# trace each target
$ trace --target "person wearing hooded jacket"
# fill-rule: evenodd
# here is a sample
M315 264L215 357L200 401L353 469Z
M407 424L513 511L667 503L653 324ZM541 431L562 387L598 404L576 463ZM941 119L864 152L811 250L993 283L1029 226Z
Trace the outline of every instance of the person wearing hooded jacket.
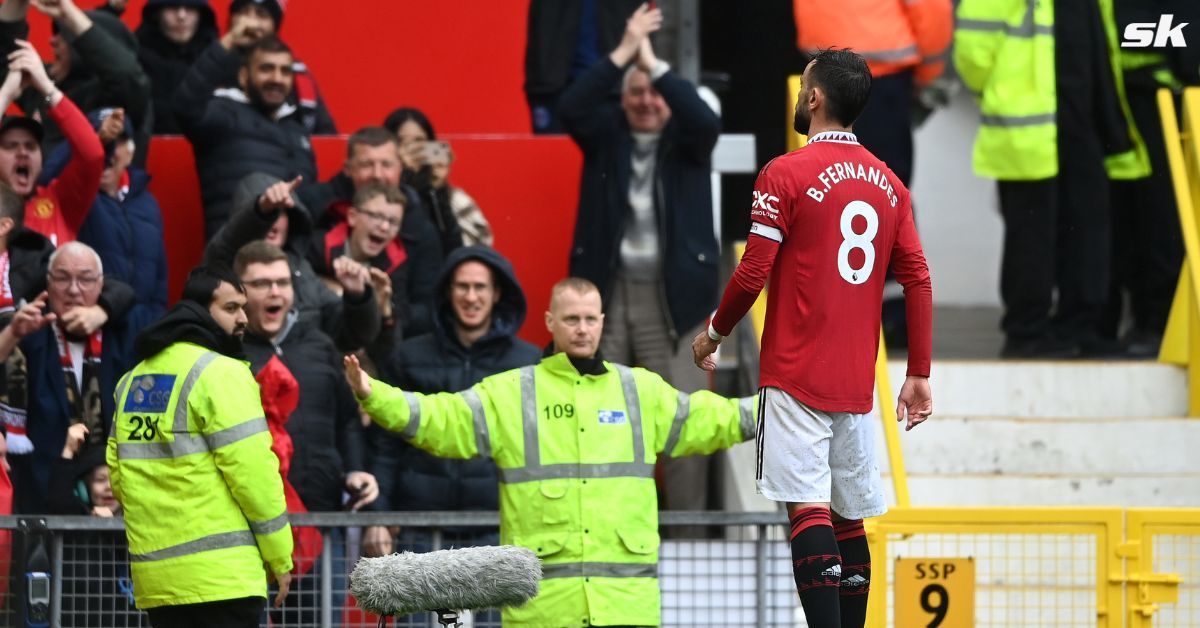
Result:
M112 491L123 507L137 607L147 609L153 626L256 626L264 606L269 572L281 584L275 604L281 604L291 584L293 539L286 511L283 487L256 384L243 358L240 336L246 325L244 288L229 269L199 267L190 274L182 298L159 322L140 333L135 347L140 363L123 377L116 390L118 406L106 453Z
M53 22L54 33L50 42L54 52L54 59L47 67L48 73L65 95L84 112L109 107L122 107L132 121L140 151L135 162L144 165L151 129L150 108L151 88L149 79L138 61L138 44L135 38L118 18L105 11L82 11L73 0L61 0L57 3L37 6ZM29 25L26 16L29 3L6 0L0 10L0 53L6 55L16 50L14 39L28 39ZM46 130L42 148L49 153L64 140L64 133L48 115L45 100L28 90L18 102L28 116L39 111Z
M138 58L150 80L153 115L153 133L158 134L182 134L182 129L176 119L172 103L173 94L192 64L219 36L215 15L207 0L148 0L142 10L142 21L135 33L139 45Z
M284 250L293 273L293 285L296 309L301 322L315 325L327 334L341 351L353 351L371 344L380 333L381 321L374 289L370 282L354 276L361 267L355 265L339 267L334 273L343 289L341 297L329 290L321 281L307 257L313 236L313 227L308 208L293 191L295 183L282 182L276 177L263 173L251 173L240 182L233 196L233 214L229 221L210 241L205 250L205 261L231 265L238 250L252 240L265 239Z
M385 379L400 388L419 393L455 392L467 389L493 374L537 363L542 355L537 347L516 337L526 317L526 298L509 261L493 249L477 246L458 248L446 260L437 283L434 331L405 341L382 367ZM403 438L373 425L367 440L371 455L371 470L380 483L380 496L374 507L378 511L498 510L499 496L495 465L483 459L457 461L438 458L407 443ZM382 555L393 551L392 538L383 527L368 528L363 542L368 555ZM453 530L455 546L497 543L496 531L475 529ZM398 540L404 549L429 550L429 533L415 529L403 529Z

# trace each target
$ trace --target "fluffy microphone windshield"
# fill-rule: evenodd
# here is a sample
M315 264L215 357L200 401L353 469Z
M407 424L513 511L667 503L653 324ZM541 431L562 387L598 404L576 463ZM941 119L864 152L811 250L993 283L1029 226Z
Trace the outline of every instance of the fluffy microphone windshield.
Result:
M387 616L426 611L480 609L522 605L537 594L542 573L541 563L533 552L526 548L513 546L476 547L419 553L408 552L375 558L360 558L351 576L351 590L361 608L381 616Z

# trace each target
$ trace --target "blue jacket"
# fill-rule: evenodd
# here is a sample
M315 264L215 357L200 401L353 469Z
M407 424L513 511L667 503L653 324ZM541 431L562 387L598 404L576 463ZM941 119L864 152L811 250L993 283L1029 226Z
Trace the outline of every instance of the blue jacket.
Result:
M399 345L391 361L383 365L385 378L406 390L422 393L454 392L466 389L490 375L539 362L541 354L535 346L515 337L526 316L526 301L509 262L493 249L472 246L457 249L448 256L440 275L435 293L437 308L435 331L408 340ZM408 444L400 437L373 424L368 442L373 451L371 470L380 484L380 495L373 508L377 510L497 510L499 495L496 473L492 462L486 459L452 460L435 457ZM492 327L486 335L468 348L460 343L454 331L453 313L447 294L454 270L468 260L479 260L491 267L501 292L500 300L493 309Z
M78 234L78 240L94 248L101 257L105 276L128 284L136 293L136 303L125 316L118 359L131 365L137 363L133 358L133 339L139 331L165 314L168 296L168 277L161 211L157 200L147 188L150 177L144 170L130 167L130 189L123 202L100 192ZM105 338L106 352L110 342Z
M661 135L656 158L655 205L664 289L663 302L670 314L673 340L705 319L717 306L719 250L712 219L711 154L720 133L720 119L700 98L694 86L670 70L653 83L673 112ZM620 85L624 72L605 56L564 91L558 105L563 124L584 154L577 219L569 263L570 274L592 280L600 289L607 303L620 262L620 244L631 211L628 200L633 139L624 111L610 96Z
M9 461L13 468L14 496L14 512L24 514L48 512L47 499L51 470L55 462L61 455L71 418L62 365L53 328L48 326L22 339L19 347L27 361L27 433L34 446L33 454L19 456L9 455ZM124 346L121 321L117 319L104 327L99 380L99 399L106 432L110 432L115 402L113 398L116 380L133 364L121 361L117 354L119 348Z

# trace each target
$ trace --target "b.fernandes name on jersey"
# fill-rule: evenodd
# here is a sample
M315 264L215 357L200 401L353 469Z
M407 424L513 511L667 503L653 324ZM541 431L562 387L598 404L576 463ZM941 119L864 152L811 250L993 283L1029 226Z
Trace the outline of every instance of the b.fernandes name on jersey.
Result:
M847 161L832 164L827 167L816 176L825 188L808 187L805 193L819 203L823 202L826 194L835 185L847 180L860 180L869 182L885 192L892 208L898 204L898 197L884 172L874 167L865 168L861 163Z

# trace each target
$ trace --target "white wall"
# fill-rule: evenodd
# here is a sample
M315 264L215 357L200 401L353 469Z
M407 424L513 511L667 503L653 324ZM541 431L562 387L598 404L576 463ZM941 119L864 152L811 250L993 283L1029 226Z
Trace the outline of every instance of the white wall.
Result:
M968 93L960 93L949 106L934 113L917 132L915 140L915 179L912 186L917 222L933 278L935 304L952 306L999 305L999 267L1003 228L998 208L994 181L974 176L971 163L972 146L978 126L978 110Z

